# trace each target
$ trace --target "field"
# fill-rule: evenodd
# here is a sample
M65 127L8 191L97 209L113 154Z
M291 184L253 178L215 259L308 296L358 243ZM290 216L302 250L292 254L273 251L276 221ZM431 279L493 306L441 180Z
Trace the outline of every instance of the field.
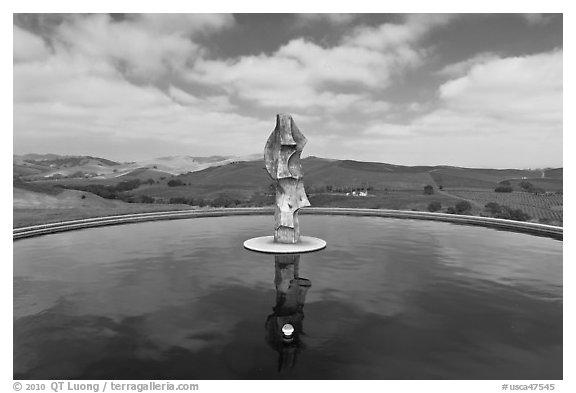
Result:
M440 202L443 211L461 201L459 197L442 194L426 195L420 190L386 191L377 190L366 197L347 196L342 194L333 194L329 193L319 194L313 194L308 197L313 206L324 207L366 208L371 208L401 210L408 210L427 211L428 205L432 202ZM480 209L475 210L480 211Z

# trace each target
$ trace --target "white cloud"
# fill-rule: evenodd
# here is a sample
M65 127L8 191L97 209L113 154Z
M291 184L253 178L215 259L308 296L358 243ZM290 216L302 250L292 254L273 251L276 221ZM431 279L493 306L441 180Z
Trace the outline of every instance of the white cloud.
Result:
M380 160L399 163L422 162L431 147L442 152L442 157L458 158L466 164L466 156L492 155L489 144L522 147L522 154L537 154L538 147L561 152L562 124L562 50L531 56L502 58L490 53L483 53L461 62L445 66L435 75L451 78L438 88L436 99L407 103L385 101L386 89L406 72L422 65L429 53L423 45L431 30L448 24L452 17L440 15L409 15L401 22L353 29L336 45L328 47L303 38L292 39L271 53L218 60L208 54L196 38L231 27L235 19L225 15L131 15L120 21L103 15L69 16L42 37L14 26L14 144L43 139L60 142L66 147L78 141L126 146L126 154L156 155L204 152L211 154L234 152L245 154L261 150L262 143L273 128L273 116L264 121L253 114L273 114L272 110L291 112L311 141L306 154L332 156L334 142L341 144L358 158L385 152ZM130 148L132 142L150 150L141 152ZM464 148L466 141L474 140L474 152ZM168 149L155 153L157 146Z
M152 84L134 84L125 78L126 68L142 76L151 77L175 68L190 55L197 52L197 45L181 34L161 34L139 28L133 18L123 22L116 22L102 15L72 17L55 28L55 35L50 37L54 50L50 52L42 50L41 39L15 27L15 39L29 44L19 46L20 51L15 51L15 59L39 60L14 63L14 146L37 144L44 140L65 150L73 146L102 144L115 145L109 150L119 150L118 146L125 146L125 156L120 159L135 159L153 155L170 154L174 151L191 154L206 153L214 154L231 151L241 154L254 153L254 141L264 140L269 131L269 123L254 117L229 112L234 108L226 95L199 96L172 85L164 91ZM197 34L205 34L208 29L223 26L210 21L209 26ZM146 146L142 151L130 149L132 143ZM173 149L160 152L156 146ZM158 30L166 31L167 27L157 26ZM176 53L180 46L185 53ZM118 67L118 62L123 62L123 67Z
M372 47L362 42L371 29L356 30L337 46L325 47L301 38L292 40L269 55L247 56L225 60L209 59L205 50L196 41L196 37L225 29L233 25L233 18L225 15L130 15L120 20L104 15L72 15L54 23L46 39L50 44L50 50L39 37L18 31L14 33L29 39L32 54L18 58L38 58L39 61L14 64L14 126L20 140L42 133L52 140L84 140L97 143L101 140L112 140L118 144L141 140L154 141L154 145L213 146L212 152L232 151L249 154L258 149L273 125L273 119L261 120L253 116L243 115L235 104L249 101L256 113L264 108L275 108L294 113L298 122L312 135L320 124L335 124L335 130L350 130L350 119L359 116L368 119L385 115L392 109L389 103L375 97L391 83L392 76L418 64L423 53L418 47L418 41L432 25L411 27L419 31L389 47ZM332 23L345 23L348 17L331 15ZM183 86L178 82L184 74L190 84Z
M58 26L55 39L71 51L96 59L107 59L130 76L142 78L153 79L165 74L182 69L201 55L204 49L191 40L191 35L211 32L231 26L233 19L228 15L180 14L146 14L115 22L108 14L94 14L92 15L72 15Z
M200 107L204 109L223 111L229 111L235 109L235 106L230 102L229 97L224 95L206 96L201 98L176 87L172 85L168 88L168 94L173 100L182 105Z
M551 126L561 126L562 116L562 60L563 52L559 50L554 52L522 57L516 57L497 59L474 66L465 76L448 82L442 85L439 90L440 97L446 106L460 113L481 114L486 117L519 122L527 122L541 121Z
M394 50L400 53L412 48L408 46L424 38L432 29L446 25L456 17L454 15L434 14L413 14L406 16L404 23L387 23L374 27L358 27L355 32L344 39L344 43L354 46L359 46L377 50Z
M390 54L355 46L342 45L329 48L325 48L302 39L297 39L280 48L276 53L276 57L296 60L300 71L309 83L316 85L331 83L354 83L370 88L380 88L386 86L389 82L390 75L397 70L396 66L403 65L408 66L413 62L413 58L396 53Z
M15 70L18 82L14 86L14 126L20 140L32 136L60 141L64 147L71 146L71 141L105 140L109 143L129 146L132 140L136 142L143 140L150 141L146 151L126 150L124 159L132 159L165 154L175 154L170 151L158 152L155 147L158 143L171 144L173 148L181 153L197 154L207 152L214 155L222 150L244 154L253 153L257 142L265 139L270 127L270 122L264 122L257 118L228 112L222 109L230 105L224 97L214 96L207 99L195 98L179 89L169 89L170 96L152 86L139 86L129 83L119 75L99 75L78 72L74 65L66 66L61 64L59 68L63 77L51 78L51 83L43 83L40 89L34 88L34 81L43 81L46 71L39 66ZM177 96L179 100L188 99L187 105L178 104L171 96Z
M370 139L375 146L387 144L392 140L401 140L406 143L420 144L424 140L436 140L429 144L464 163L474 160L480 162L495 151L507 156L495 158L510 162L517 158L527 165L544 151L556 153L561 158L562 152L562 50L522 57L496 58L473 66L466 75L449 81L440 86L438 108L405 124L373 123L363 130L362 135ZM476 147L471 151L463 146L466 139ZM452 151L448 147L461 148L468 153L462 154Z
M220 88L228 93L262 107L271 108L285 107L318 109L323 108L332 112L349 108L353 101L370 99L369 93L381 91L390 85L393 76L421 64L425 52L416 45L431 29L448 23L450 17L439 15L412 15L407 17L405 23L397 24L386 23L377 27L363 27L344 37L338 46L324 47L303 38L293 39L270 55L263 54L224 60L198 60L187 75L190 81ZM342 94L341 87L352 86L357 90L364 89L360 92Z
M438 92L440 100L436 109L415 119L406 126L400 126L392 124L367 127L364 133L368 135L388 135L391 128L415 135L469 135L474 133L487 134L500 133L505 138L523 137L545 133L562 136L562 50L522 57L497 58L474 66L462 77L448 81L440 86Z
M50 51L44 42L42 38L31 33L15 25L13 27L13 55L14 61L20 62L21 61L25 61L42 60L46 58L50 55Z
M197 35L208 34L230 28L235 24L234 16L227 14L176 14L165 13L161 14L139 14L132 17L131 21L145 30L151 30L159 34Z
M480 53L468 59L458 62L445 65L442 69L438 71L439 75L451 77L458 77L464 75L474 66L492 61L498 58L496 54L489 52L483 52L485 53Z

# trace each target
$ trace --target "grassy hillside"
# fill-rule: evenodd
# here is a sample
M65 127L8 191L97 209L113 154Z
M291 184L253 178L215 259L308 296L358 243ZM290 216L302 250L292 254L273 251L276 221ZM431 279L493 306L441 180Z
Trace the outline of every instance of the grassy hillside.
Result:
M503 205L503 209L519 209L530 216L514 215L523 219L561 225L563 220L562 189L562 168L543 170L491 169L465 168L445 166L404 166L373 162L365 162L308 157L302 160L306 190L313 206L374 208L450 212L463 214L492 215L493 211L484 207L488 202ZM150 167L133 168L119 176L104 178L74 178L27 181L26 173L41 171L43 167L29 162L24 165L14 165L14 196L15 222L20 222L34 222L34 213L41 221L58 217L72 217L123 211L154 211L195 206L260 206L274 204L274 181L268 176L262 160L234 162L176 176ZM494 188L506 180L514 192L510 193L495 193ZM368 189L368 197L354 197L345 193L354 189ZM522 182L530 182L532 189L522 188ZM430 196L424 192L425 186L432 186Z
M39 192L21 188L13 187L13 227L19 227L78 219L125 214L159 211L192 209L187 205L170 205L127 203L117 200L105 199L91 193L74 190L61 190L56 194L48 194L44 188Z
M544 191L549 191L554 192L563 190L563 180L556 178L528 178L524 179L513 179L508 181L514 189L520 192L522 189L520 185L523 182L528 182L535 187Z
M549 169L544 171L545 175L544 177L547 178L558 179L562 180L563 178L563 168L558 168L554 169Z
M13 227L16 228L35 225L58 222L81 219L110 216L129 214L154 212L193 209L187 205L170 205L148 204L131 204L125 203L112 207L65 208L55 209L57 208L49 209L42 208L36 209L32 208L20 209L13 208Z
M403 191L377 192L367 197L352 197L341 194L313 194L308 197L313 206L324 207L368 208L384 209L428 211L428 205L433 202L440 202L441 210L445 211L448 207L453 206L462 200L460 197L445 194L425 195L421 192L417 192L407 190ZM482 209L476 208L473 209L478 212Z
M421 189L428 184L434 184L434 180L430 177L429 173L407 170L403 171L404 167L399 167L386 164L328 160L312 157L301 160L305 177L305 184L311 188L329 185L337 186L364 187L372 186L377 189ZM194 187L202 188L208 186L219 186L227 188L244 190L249 188L255 191L260 190L266 190L273 181L266 172L263 162L254 161L237 163L211 168L201 171L179 176L176 178Z
M445 167L446 168L431 169L430 174L438 186L442 186L445 188L462 188L462 187L483 189L488 188L494 188L502 181L513 179L521 179L525 177L533 178L542 176L540 171L508 169L485 169L467 168Z

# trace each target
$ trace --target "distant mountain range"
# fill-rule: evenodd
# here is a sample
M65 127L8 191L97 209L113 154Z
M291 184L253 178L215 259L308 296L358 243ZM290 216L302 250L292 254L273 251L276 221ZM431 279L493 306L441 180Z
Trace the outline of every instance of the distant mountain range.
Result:
M161 157L135 162L121 163L102 158L89 156L67 156L52 154L26 154L26 155L13 155L13 170L14 176L19 176L26 180L34 180L64 178L86 178L105 179L116 178L146 171L150 172L150 177L154 178L163 175L176 175L199 171L210 167L224 165L237 162L257 160L262 158L262 154L256 154L245 156L217 156L203 157L177 156Z
M213 185L239 184L261 186L269 180L263 168L262 154L242 156L225 156L217 155L206 157L178 156L160 157L142 161L121 163L103 158L90 156L68 156L52 154L13 155L13 176L26 181L55 179L62 178L90 178L96 180L152 179L156 180L177 176L187 183ZM501 181L528 178L554 188L562 188L563 168L545 169L498 169L466 168L451 166L406 166L375 162L327 159L310 156L302 160L307 184L362 186L367 184L389 188L409 188L432 184L439 186L452 187L492 188Z

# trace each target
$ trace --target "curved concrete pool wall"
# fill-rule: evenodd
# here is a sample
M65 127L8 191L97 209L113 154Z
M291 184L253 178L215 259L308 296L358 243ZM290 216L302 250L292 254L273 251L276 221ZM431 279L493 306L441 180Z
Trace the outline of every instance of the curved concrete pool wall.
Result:
M464 225L482 226L555 238L556 239L563 240L563 228L549 225L483 217L411 211L373 209L331 208L317 208L301 209L299 214L368 216L407 219L413 219L441 221ZM13 230L13 240L73 230L111 225L116 225L149 221L196 218L201 217L214 217L244 215L264 215L273 214L273 208L232 208L228 209L192 210L146 213L101 217L17 228Z

